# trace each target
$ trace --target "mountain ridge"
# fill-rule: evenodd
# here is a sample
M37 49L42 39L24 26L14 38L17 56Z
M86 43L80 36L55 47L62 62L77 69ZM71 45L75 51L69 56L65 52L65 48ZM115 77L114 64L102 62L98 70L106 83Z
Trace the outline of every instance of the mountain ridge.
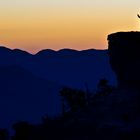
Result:
M6 50L18 52L22 52L27 54L27 53L31 55L37 55L39 53L47 51L45 52L51 52L52 54L52 52L56 53L67 52L83 52L96 51L100 52L103 51L107 51L107 49L92 49L94 48L88 49L79 50L75 49L65 48L57 50L51 49L43 49L39 51L34 54L31 53L25 50L24 50L17 48L12 49L8 47L4 46L0 46L0 50L3 50L1 49Z
M1 57L0 62L0 66L11 65L18 65L29 71L35 75L39 77L47 79L51 81L53 81L60 84L60 85L71 86L75 88L84 88L85 83L89 83L89 87L94 87L91 85L96 85L98 80L101 78L108 78L112 81L115 77L111 78L113 74L109 64L108 55L108 51L106 50L99 50L91 49L79 51L78 50L66 49L62 49L58 51L50 50L52 49L43 50L37 54L34 55L22 50L18 49L9 49L5 47L0 47L0 54L4 55L0 55ZM92 75L97 72L100 73L93 76L95 80L91 79L91 75ZM5 53L1 52L1 50L5 50Z

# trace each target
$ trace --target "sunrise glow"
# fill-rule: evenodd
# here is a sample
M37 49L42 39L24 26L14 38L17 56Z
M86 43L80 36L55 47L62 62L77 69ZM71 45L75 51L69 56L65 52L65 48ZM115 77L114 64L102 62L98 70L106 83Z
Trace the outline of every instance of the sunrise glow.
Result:
M26 50L34 53L42 49L46 49L48 48L57 50L63 48L69 48L78 49L78 50L91 48L100 49L107 49L107 43L106 39L108 34L118 31L123 31L140 30L140 20L136 17L137 13L140 13L140 0L77 0L16 0L5 0L0 2L0 44L12 48L17 48Z

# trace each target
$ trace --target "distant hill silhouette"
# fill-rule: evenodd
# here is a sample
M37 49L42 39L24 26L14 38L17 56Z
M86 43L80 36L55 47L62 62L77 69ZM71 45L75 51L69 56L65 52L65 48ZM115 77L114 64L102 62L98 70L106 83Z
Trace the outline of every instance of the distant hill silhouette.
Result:
M41 57L46 57L44 58L48 57L51 57L55 55L56 53L57 52L51 49L44 49L46 50L42 50L37 53L36 56Z
M68 49L64 49L57 51L46 49L48 50L43 50L34 55L22 50L16 49L12 50L5 47L0 47L0 110L1 118L0 122L1 126L8 126L14 121L20 120L24 120L35 121L40 119L39 117L44 116L42 114L55 115L61 112L60 100L59 95L59 91L62 86L72 87L86 90L86 84L90 90L95 89L98 82L100 78L106 78L113 84L117 83L116 82L114 74L111 69L109 64L109 60L107 50L94 50L94 49L79 51Z
M61 88L61 86L53 82L38 77L27 71L23 68L19 66L14 65L12 66L6 66L0 67L0 111L1 117L0 122L1 126L0 127L7 127L18 120L23 120L33 122L38 122L41 118L42 115L47 115L45 114L51 115L55 115L60 113L61 111L61 106L59 97L58 93Z
M4 47L0 47L0 66L18 65L37 76L43 78L56 82L62 85L65 85L71 87L83 89L85 88L85 84L86 82L89 87L89 88L93 90L96 86L95 86L99 80L99 79L104 78L103 77L108 79L112 84L116 84L116 79L114 74L111 69L109 64L109 60L107 50L97 50L91 49L87 50L79 51L68 49L64 49L57 51L52 50L48 49L47 50L43 50L34 55L28 53L19 49L11 50Z
M60 57L67 56L65 57L69 56L68 57L72 56L72 57L76 56L91 55L91 54L94 55L98 54L101 53L99 54L107 52L107 50L98 50L92 49L77 51L79 50L69 49L63 49L56 51L49 49L45 49L47 50L43 50L37 53L36 55L39 56L43 56L47 57L52 54L53 54L53 58L54 56L57 57L55 56Z

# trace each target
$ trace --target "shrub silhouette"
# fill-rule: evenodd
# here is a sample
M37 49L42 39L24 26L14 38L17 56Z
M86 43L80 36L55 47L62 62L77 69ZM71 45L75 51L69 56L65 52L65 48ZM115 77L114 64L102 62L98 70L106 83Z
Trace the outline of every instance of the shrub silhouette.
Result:
M0 140L9 140L9 133L7 129L0 129Z
M13 125L13 129L15 130L15 136L12 137L12 140L30 140L32 136L32 124L31 126L28 122L20 121L22 122L18 122Z
M62 97L63 111L65 112L70 112L68 111L73 112L74 112L78 110L86 105L86 96L84 91L70 88L66 87L61 90L60 91L60 96Z
M100 80L97 86L97 93L100 94L104 94L104 95L112 92L113 88L113 87L108 84L108 80L103 78L103 79Z

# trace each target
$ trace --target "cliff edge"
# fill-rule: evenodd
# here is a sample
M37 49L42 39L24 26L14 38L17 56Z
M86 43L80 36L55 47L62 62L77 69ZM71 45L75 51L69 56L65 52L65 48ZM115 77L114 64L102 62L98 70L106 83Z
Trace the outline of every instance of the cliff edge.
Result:
M112 68L116 74L117 75L118 83L119 86L127 87L131 87L138 88L140 87L140 32L117 32L119 33L115 33L108 35L108 44L109 44L108 48L110 59L110 63L112 67Z

